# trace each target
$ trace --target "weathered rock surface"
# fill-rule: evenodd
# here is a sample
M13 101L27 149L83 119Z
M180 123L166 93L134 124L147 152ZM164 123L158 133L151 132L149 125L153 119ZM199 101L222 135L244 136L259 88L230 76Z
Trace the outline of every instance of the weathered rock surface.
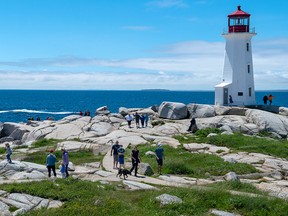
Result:
M182 119L187 118L188 114L188 110L186 105L182 103L168 102L162 102L162 103L159 108L159 110L158 112L160 117L168 119Z

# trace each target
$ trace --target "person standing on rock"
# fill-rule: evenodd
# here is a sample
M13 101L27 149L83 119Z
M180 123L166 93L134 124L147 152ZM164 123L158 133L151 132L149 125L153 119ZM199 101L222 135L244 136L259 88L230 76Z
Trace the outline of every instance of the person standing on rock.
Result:
M158 172L161 176L162 175L163 159L165 159L164 154L164 149L162 148L162 144L160 143L158 143L158 147L155 150L156 162L157 160L158 166Z
M148 127L149 116L147 112L145 115L145 127Z
M66 179L69 175L68 170L69 161L69 157L67 149L66 151L65 148L60 149L62 150L62 161L65 167Z
M130 170L131 175L132 173L132 172L135 168L135 174L133 175L137 177L138 164L140 163L140 159L139 150L138 151L137 147L136 145L132 151L131 151L132 167Z
M143 113L140 115L141 127L144 128L145 117Z
M139 125L140 116L137 111L135 114L135 116L136 128L137 128L141 127Z
M8 163L12 163L11 157L12 153L12 150L8 142L7 144L6 142L5 146L6 154L6 158Z
M53 149L51 149L49 154L48 155L46 159L46 164L48 171L48 176L50 179L51 175L51 170L52 170L55 177L56 177L55 164L57 160L55 155L52 153L54 152Z
M125 148L124 150L123 145L120 144L120 146L117 151L118 153L118 159L120 166L119 164L119 169L124 168L124 158Z
M110 154L112 156L113 153L113 169L117 169L118 167L118 150L120 147L118 139L112 146Z
M131 125L132 120L133 122L133 117L129 112L128 116L127 114L125 118L128 124L128 127L131 128L132 128Z

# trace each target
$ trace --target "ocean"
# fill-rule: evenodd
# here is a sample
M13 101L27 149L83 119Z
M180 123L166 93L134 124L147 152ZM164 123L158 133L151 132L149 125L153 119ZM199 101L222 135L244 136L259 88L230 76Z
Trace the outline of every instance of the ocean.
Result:
M41 120L51 117L57 120L69 115L79 113L80 111L84 112L88 110L91 112L91 116L94 116L95 110L102 106L107 106L110 111L114 113L118 113L120 107L133 108L146 108L155 105L159 105L164 101L180 102L186 104L192 103L207 104L214 104L214 91L163 91L159 90L135 91L110 91L94 90L89 91L71 90L67 91L53 90L0 90L0 122L27 122L27 119L32 117L36 120L37 116L39 116ZM262 99L264 95L272 94L274 96L273 105L288 107L288 90L286 91L260 91L256 92L256 96L257 104L263 104Z

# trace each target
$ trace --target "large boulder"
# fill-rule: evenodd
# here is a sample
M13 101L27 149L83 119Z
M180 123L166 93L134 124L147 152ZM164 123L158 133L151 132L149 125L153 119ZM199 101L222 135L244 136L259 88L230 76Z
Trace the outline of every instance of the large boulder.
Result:
M265 130L270 132L274 132L278 134L282 137L285 138L287 137L288 129L288 118L285 116L280 115L260 110L254 110L250 109L245 112L248 121L257 125L260 130Z
M182 103L170 102L162 102L162 104L160 105L158 113L159 113L159 117L168 119L172 119L176 120L183 119L187 118L188 114L188 110L186 105Z
M281 115L288 116L288 108L286 107L279 107L279 114Z
M214 106L202 104L191 104L193 103L187 105L187 106L190 116L190 117L199 118L214 117L215 115L215 113Z

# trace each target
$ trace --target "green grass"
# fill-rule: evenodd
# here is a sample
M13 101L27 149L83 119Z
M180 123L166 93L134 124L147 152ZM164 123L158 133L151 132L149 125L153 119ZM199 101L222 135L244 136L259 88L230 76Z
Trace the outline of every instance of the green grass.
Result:
M269 155L282 158L287 158L288 145L288 141L282 140L269 140L264 138L260 138L248 136L246 136L240 133L236 133L232 135L220 135L209 137L197 137L189 135L190 136L178 135L173 137L178 139L180 143L206 143L213 144L219 146L224 146L234 151L243 151L247 152L260 153Z
M258 171L252 165L241 163L232 164L228 162L224 162L224 160L216 155L204 154L193 154L180 147L176 149L169 146L164 146L164 151L165 159L163 162L163 173L168 174L183 175L198 178L203 178L211 176L209 175L216 176L224 175L229 172L232 171L238 174L254 173ZM150 145L146 145L144 146L138 146L141 156L143 162L149 163L154 171L157 171L157 165L155 157L150 155L146 156L145 154L148 150L153 151L156 149Z
M6 151L5 147L0 147L0 154L5 154L6 152Z
M246 183L242 183L241 181L222 181L224 182L219 182L211 184L205 185L208 187L213 187L214 189L223 190L227 190L238 191L243 192L256 194L263 195L267 195L267 193L262 191L258 190L254 185Z
M62 207L55 209L42 209L30 211L23 215L29 216L44 215L63 216L61 215L77 216L118 215L122 216L133 215L141 216L148 215L158 216L195 215L207 215L208 210L214 208L243 215L258 215L281 216L287 215L288 209L288 204L286 201L274 198L260 197L252 197L232 195L224 190L212 188L208 190L202 190L190 188L181 188L159 187L159 190L133 191L123 190L121 185L119 188L119 183L112 185L101 185L97 182L91 182L71 179L58 179L54 182L50 181L46 181L15 184L4 184L0 185L0 189L12 192L26 193L44 198L60 200L65 203ZM162 206L154 198L164 193L179 197L183 200L183 204L174 204Z
M51 139L44 139L46 138L39 140L35 142L32 144L32 148L48 147L52 147L56 148L57 147L57 143L61 142L59 141L61 140Z
M33 142L32 148L34 148L47 147L37 152L29 153L26 156L23 160L24 161L31 162L39 164L45 164L46 162L46 158L49 153L50 148L51 149L56 149L57 145L62 140L48 139L42 139L38 141L34 143ZM89 163L97 161L102 161L104 155L99 154L97 155L93 154L93 150L80 150L76 152L69 152L69 160L75 165L83 164L84 163ZM62 160L62 151L54 151L54 153L58 161Z
M69 152L69 160L75 165L77 165L85 163L89 163L97 161L101 161L103 159L103 155L94 155L92 150L81 150L77 152ZM24 161L31 162L39 164L46 164L46 158L49 153L48 151L39 151L41 152L28 153L27 156L22 160ZM54 153L58 161L62 160L62 151L55 151Z

